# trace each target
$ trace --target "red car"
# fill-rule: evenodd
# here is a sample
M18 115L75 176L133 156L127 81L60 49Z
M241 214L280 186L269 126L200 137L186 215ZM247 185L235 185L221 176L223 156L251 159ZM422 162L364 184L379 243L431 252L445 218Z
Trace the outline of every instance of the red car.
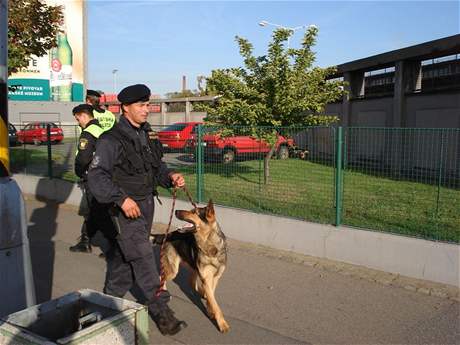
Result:
M202 122L179 122L171 125L165 128L158 132L159 139L165 149L177 150L181 150L186 149L189 144L193 138L197 127Z
M55 144L60 143L63 139L63 130L54 123L50 122L31 122L25 126L22 130L17 130L17 139L19 143L32 143L36 145L47 142L47 125L50 124L50 135L51 143Z
M209 161L220 161L224 163L229 163L233 161L238 157L258 155L268 153L270 149L270 145L263 140L250 136L244 136L222 137L219 135L203 135L204 153L204 158ZM290 150L294 148L294 143L293 139L288 139L280 135L279 134L275 147L275 156L281 159L285 159L289 158Z

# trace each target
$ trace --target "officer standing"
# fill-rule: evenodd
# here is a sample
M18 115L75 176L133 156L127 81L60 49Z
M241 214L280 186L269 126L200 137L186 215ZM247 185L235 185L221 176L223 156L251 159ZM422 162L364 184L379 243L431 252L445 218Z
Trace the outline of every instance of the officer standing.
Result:
M100 102L101 94L94 90L87 90L86 103L93 106L94 110L93 112L94 116L98 121L103 130L106 131L113 127L116 121L116 118L114 114L108 110L101 108Z
M159 275L149 237L153 220L154 208L154 196L158 185L167 188L185 186L185 181L182 175L169 169L163 161L161 145L147 121L150 89L141 83L124 88L118 95L122 110L118 123L109 131L104 133L98 141L96 151L88 172L88 179L91 192L100 203L113 204L115 212L113 219L119 231L109 250L105 252L106 256L107 268L104 292L117 297L123 297L132 287L135 282L143 294L138 300L148 306L149 312L162 334L173 335L186 327L186 323L177 319L167 303L171 297L166 290L155 296L159 286Z
M97 121L100 128L104 131L106 131L112 128L116 121L115 115L111 112L102 108L100 102L101 94L94 90L87 90L86 99L86 104L90 106L93 110L92 112L93 116ZM87 218L88 220L87 210L85 209L85 204L87 200L83 199L81 203L83 206L80 211L86 217L81 229L81 234L78 242L68 249L73 252L91 253L92 250L88 233L88 225ZM84 154L91 157L95 149L95 145L92 152L88 153L87 149ZM87 135L83 139L85 143L88 140ZM85 194L84 186L81 184L83 193ZM81 129L83 128L80 124Z
M87 178L87 171L96 149L96 142L103 131L97 120L93 116L94 108L90 105L86 104L82 104L75 107L72 111L75 118L82 130L78 144L77 153L75 159L75 173L80 179L80 184L83 195L82 205L79 212L85 217L81 230L81 234L80 241L75 245L69 248L72 252L91 252L90 239L97 229L96 223L101 217L101 205L98 205L96 199L95 201L88 189ZM91 218L90 213L96 215Z

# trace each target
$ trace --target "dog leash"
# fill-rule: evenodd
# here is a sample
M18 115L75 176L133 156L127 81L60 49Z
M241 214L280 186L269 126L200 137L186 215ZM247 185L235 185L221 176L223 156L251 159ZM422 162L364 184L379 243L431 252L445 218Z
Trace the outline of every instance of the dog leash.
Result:
M172 193L173 198L171 211L170 214L169 221L160 249L160 284L155 294L158 298L162 291L166 291L165 286L166 281L165 280L165 275L164 268L162 263L162 259L164 254L164 249L171 225L174 213L175 205L177 197L177 189L178 188L174 187ZM197 206L192 197L188 189L184 186L182 188L185 192L189 200L195 209L196 211Z

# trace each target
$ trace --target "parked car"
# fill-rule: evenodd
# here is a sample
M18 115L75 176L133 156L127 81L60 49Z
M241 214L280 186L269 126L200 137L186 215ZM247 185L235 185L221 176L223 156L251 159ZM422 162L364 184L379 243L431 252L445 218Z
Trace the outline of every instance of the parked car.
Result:
M197 127L202 122L179 122L171 125L163 129L158 133L160 142L162 143L164 149L177 150L182 150L186 149L188 144L190 144Z
M32 143L36 145L47 142L47 125L50 124L50 139L52 144L60 143L64 137L62 128L61 128L52 122L33 122L28 124L21 130L17 131L18 142L22 144L23 143Z
M233 161L238 158L246 156L251 156L265 154L269 152L270 146L268 143L261 139L250 136L242 136L222 137L217 134L207 134L203 136L204 154L204 158L209 161L219 161L225 164ZM279 159L285 159L289 158L290 152L294 147L294 140L279 135L275 147L275 156Z
M18 144L17 133L15 126L9 123L8 126L9 145L11 148L11 146L15 146Z

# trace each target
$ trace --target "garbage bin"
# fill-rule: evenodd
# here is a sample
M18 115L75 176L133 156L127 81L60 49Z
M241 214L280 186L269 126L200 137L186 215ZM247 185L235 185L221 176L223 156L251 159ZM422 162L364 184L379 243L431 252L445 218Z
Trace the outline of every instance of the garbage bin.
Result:
M78 344L105 345L132 344L141 345L148 344L148 315L147 308L143 305L123 299L114 297L89 289L83 289L52 300L3 317L0 321L0 344L16 345L23 344L40 345L63 344Z

